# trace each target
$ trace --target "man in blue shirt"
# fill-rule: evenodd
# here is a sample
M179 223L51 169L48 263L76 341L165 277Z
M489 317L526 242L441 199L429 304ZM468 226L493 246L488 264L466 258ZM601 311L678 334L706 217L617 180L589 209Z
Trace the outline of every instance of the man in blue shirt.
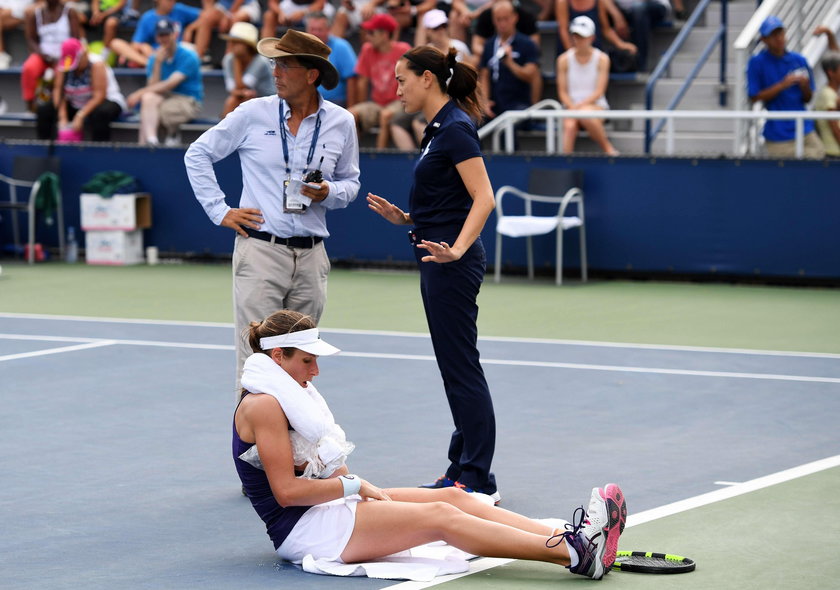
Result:
M497 33L486 42L480 62L480 84L485 96L489 98L487 109L488 115L492 118L508 110L522 110L533 104L534 98L541 90L541 75L539 69L539 49L529 37L516 31L517 16L512 3L506 0L495 3L491 9L493 20Z
M751 102L763 102L768 111L804 111L813 94L814 86L812 71L804 57L797 53L787 51L784 26L781 19L770 15L760 26L760 34L766 48L750 59L747 70L748 92ZM767 120L763 133L768 154L773 157L790 158L795 157L795 120ZM824 158L824 148L815 130L814 122L807 119L804 123L804 154L806 158Z
M158 46L155 27L160 18L166 17L180 24L178 31L179 42L184 30L195 22L200 13L201 9L170 0L156 0L156 7L143 13L138 22L130 42L115 37L110 45L110 49L126 64L135 64L146 67L149 58Z
M347 108L357 102L355 95L355 83L348 84L348 80L356 77L355 70L357 57L350 43L344 39L330 34L330 20L323 12L316 11L307 15L305 21L307 32L317 37L331 49L329 60L337 70L339 75L338 85L333 89L327 90L322 86L318 89L324 99Z
M140 120L139 141L141 145L158 145L158 125L163 126L167 133L165 145L177 145L179 141L177 137L179 126L195 118L200 111L203 98L203 85L198 56L194 51L179 43L177 35L178 25L171 19L164 17L156 22L156 38L160 46L151 57L147 66L147 85L127 96L127 104L131 109L140 104Z

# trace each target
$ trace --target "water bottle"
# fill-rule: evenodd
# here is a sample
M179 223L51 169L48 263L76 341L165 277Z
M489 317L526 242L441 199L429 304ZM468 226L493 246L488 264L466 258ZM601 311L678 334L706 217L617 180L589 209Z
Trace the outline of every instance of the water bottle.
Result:
M65 257L66 263L76 263L78 259L78 243L76 239L74 227L69 227L67 233L67 239Z

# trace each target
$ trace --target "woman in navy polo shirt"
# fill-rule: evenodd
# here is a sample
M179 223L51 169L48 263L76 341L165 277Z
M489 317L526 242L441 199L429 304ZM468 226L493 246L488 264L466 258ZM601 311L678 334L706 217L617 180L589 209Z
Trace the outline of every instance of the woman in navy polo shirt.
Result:
M500 498L494 476L490 471L495 445L495 416L488 386L481 367L477 347L477 297L486 269L486 257L480 234L494 205L493 191L483 161L475 124L483 115L477 91L477 72L470 66L456 61L456 50L450 49L448 56L431 46L413 48L401 58L395 68L399 97L407 113L422 112L428 122L414 172L414 179L409 198L410 214L380 196L368 194L369 207L393 224L415 226L409 234L421 274L421 294L436 356L455 425L448 453L450 464L444 475L425 487L460 487L492 495L497 504Z

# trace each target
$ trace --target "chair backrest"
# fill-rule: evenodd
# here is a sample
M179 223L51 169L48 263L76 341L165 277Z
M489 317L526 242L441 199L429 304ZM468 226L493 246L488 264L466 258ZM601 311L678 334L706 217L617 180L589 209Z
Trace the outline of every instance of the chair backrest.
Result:
M561 169L531 169L529 177L529 187L528 192L532 194L551 196L563 196L570 188L578 188L583 189L583 170Z
M60 176L60 158L53 156L46 157L42 156L16 156L13 161L12 168L12 177L18 180L30 181L35 181L45 172L52 172Z

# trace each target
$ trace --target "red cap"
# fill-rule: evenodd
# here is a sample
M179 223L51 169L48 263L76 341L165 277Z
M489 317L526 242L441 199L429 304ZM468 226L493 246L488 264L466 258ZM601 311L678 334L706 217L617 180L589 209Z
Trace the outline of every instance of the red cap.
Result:
M397 29L398 25L395 19L388 14L381 13L376 14L370 19L361 25L366 31L381 30L385 30L392 34Z

